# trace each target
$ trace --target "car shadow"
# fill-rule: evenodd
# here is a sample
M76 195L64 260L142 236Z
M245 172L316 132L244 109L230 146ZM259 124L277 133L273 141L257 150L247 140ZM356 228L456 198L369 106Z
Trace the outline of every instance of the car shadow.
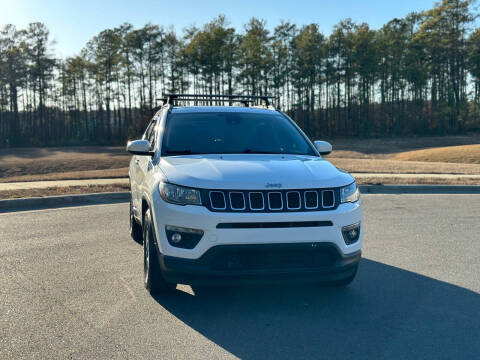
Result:
M368 359L391 358L426 358L471 359L480 357L480 295L470 290L375 261L363 259L356 279L349 287L341 289L320 287L313 284L260 285L256 286L224 288L196 294L180 290L171 296L154 298L160 305L190 327L235 356L244 359L276 359L363 358Z

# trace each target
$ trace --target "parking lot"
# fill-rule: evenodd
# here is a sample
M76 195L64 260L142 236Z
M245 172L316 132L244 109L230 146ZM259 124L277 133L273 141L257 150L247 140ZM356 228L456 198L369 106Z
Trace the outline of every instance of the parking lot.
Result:
M261 285L229 288L197 294L188 286L179 286L173 296L152 298L143 287L143 256L141 246L131 240L128 231L128 204L102 205L0 214L0 359L34 358L200 358L204 359L225 358L261 359L335 358L370 359L396 358L469 359L480 358L480 195L364 195L366 234L362 261L357 279L350 287L343 289L322 288L314 284Z

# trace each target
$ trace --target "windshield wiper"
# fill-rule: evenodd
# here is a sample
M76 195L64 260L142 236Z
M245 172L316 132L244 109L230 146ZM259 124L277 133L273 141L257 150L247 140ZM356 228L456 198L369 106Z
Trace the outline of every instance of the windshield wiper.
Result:
M195 153L188 149L184 149L186 150L167 150L165 151L165 155L188 155L197 154Z
M243 150L242 153L249 154L283 154L279 152L264 151L260 150L246 149L247 150Z
M193 152L189 149L186 149L182 150L165 150L165 156L174 155L191 155L214 154L267 154L278 154L285 155L289 153L280 152L266 151L251 149L247 149L237 152ZM293 154L296 155L304 155L306 154L299 153L297 154Z

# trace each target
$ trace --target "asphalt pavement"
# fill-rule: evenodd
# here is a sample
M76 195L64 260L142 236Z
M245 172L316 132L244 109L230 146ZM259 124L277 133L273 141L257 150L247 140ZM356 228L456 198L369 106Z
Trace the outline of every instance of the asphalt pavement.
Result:
M314 284L264 285L228 288L197 294L188 286L178 286L175 295L152 298L143 287L143 258L141 246L131 240L128 234L128 204L98 205L0 214L0 359L39 358L64 358L227 359L232 358L257 359L480 359L480 195L384 195L364 195L366 236L362 263L356 281L346 289L322 288Z

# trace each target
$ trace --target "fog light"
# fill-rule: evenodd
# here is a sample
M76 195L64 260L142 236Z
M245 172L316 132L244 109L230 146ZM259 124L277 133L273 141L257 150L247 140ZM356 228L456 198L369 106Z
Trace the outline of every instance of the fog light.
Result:
M175 243L179 243L182 239L182 237L180 233L173 233L173 235L171 237L171 241Z
M348 234L348 237L352 239L356 238L358 234L358 230L357 229L353 229L349 231L348 230L347 236ZM175 235L180 235L178 234L174 234L174 236L175 238ZM182 238L179 236L179 240L178 241ZM173 237L172 238L173 240ZM174 240L175 242L175 239Z
M342 227L342 233L344 240L347 245L350 245L358 241L360 236L360 222L356 223L348 226Z
M203 230L174 226L170 225L166 225L165 230L167 239L170 245L181 248L192 249L196 246L203 236L204 233Z

